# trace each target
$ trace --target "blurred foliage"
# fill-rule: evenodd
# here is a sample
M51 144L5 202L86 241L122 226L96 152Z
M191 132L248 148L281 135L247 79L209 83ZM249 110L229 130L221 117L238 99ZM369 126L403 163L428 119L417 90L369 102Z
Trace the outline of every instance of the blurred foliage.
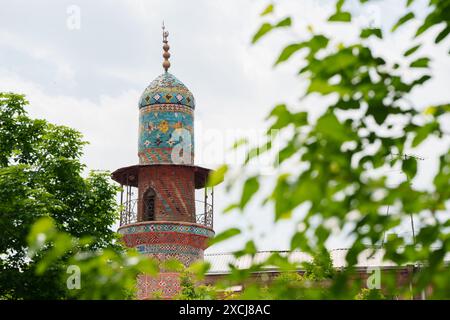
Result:
M303 265L304 273L304 277L309 280L320 281L332 279L336 274L336 272L333 266L332 259L330 254L324 247L319 251L312 254L313 259L312 262L304 262Z
M326 97L327 109L315 119L304 105L292 107L285 104L276 105L267 118L271 123L267 131L268 142L249 151L247 155L247 162L267 150L275 151L274 166L279 169L276 182L267 196L259 188L268 177L251 174L244 183L239 200L226 208L225 212L239 209L242 213L253 199L264 197L262 205L274 208L274 222L292 218L292 213L302 206L308 212L299 220L291 222L303 226L292 236L290 250L299 250L316 257L316 263L304 266L307 271L303 276L289 274L283 275L273 281L263 290L254 283L247 284L241 297L256 298L264 296L276 299L295 298L379 299L384 297L381 293L371 290L361 290L362 282L354 279L358 258L364 250L380 248L384 249L384 258L399 266L408 264L416 266L410 285L397 288L394 274L382 274L382 285L388 297L403 298L418 296L427 288L433 288L430 298L450 298L450 269L443 259L450 249L449 227L450 155L447 149L442 151L431 190L416 189L413 182L420 168L413 151L431 138L438 140L448 139L449 132L443 131L443 124L448 122L450 105L446 103L435 105L416 105L411 99L411 93L433 78L432 61L421 48L426 33L435 32L433 47L448 45L450 1L429 0L427 12L415 13L415 0L407 0L404 11L391 28L375 26L368 20L366 26L351 24L348 28L359 28L359 40L352 43L341 43L329 34L316 33L312 25L303 30L295 29L295 17L284 17L276 23L264 22L252 38L252 43L257 43L276 29L301 31L289 34L301 34L302 38L287 45L281 51L274 65L289 62L293 66L298 65L298 77L307 83L306 89L300 100L303 104L311 97ZM347 268L332 274L327 255L317 256L332 235L342 231L344 227L351 227L348 237L351 244L346 256ZM237 270L231 266L231 273L224 282L223 286L246 282L254 273L270 266L285 270L296 267L284 256L274 254L266 261L256 261L246 270ZM401 60L397 61L379 55L373 48L373 42L383 46L386 37L407 28L411 29L414 35ZM372 1L361 0L359 4L343 0L338 0L333 13L325 23L346 25L353 20L351 10L357 6L363 7ZM409 219L414 220L415 237L400 234L395 237L385 237L395 232L396 228ZM279 150L273 150L270 141L272 130L277 130L289 137ZM277 21L275 4L271 2L260 15L265 19ZM253 256L257 250L251 240L243 249L236 252L236 258L246 254ZM401 171L405 178L395 185L387 177L391 171ZM232 232L224 231L212 243L217 243L240 233L235 227ZM311 281L309 290L303 291L308 272ZM316 281L315 275L328 278L327 285L323 287L323 281ZM226 177L229 168L223 166L220 175ZM237 188L231 182L226 189ZM244 167L238 175L243 176L246 171ZM236 143L235 148L241 147L243 143Z
M180 277L180 282L181 290L179 294L174 297L174 299L181 300L211 300L216 299L218 294L217 290L213 286L209 286L200 284L196 284L193 280L193 276L188 272L183 272Z
M330 254L324 247L321 250L313 255L311 261L306 261L299 265L285 270L280 269L281 273L277 274L273 279L268 278L265 285L260 288L257 282L245 287L241 295L237 296L249 299L288 299L292 300L305 299L323 299L327 298L328 287L330 282L335 278L336 272L333 266ZM303 270L299 274L298 270Z
M117 206L115 196L118 190L110 181L108 172L91 172L86 178L81 175L85 167L80 161L84 144L80 133L73 129L52 124L40 119L33 119L28 116L25 108L28 103L22 94L0 93L0 272L0 297L7 297L11 299L56 299L65 297L65 284L59 281L59 275L64 271L65 258L54 261L41 277L36 274L37 266L41 258L38 254L31 260L27 257L28 245L26 239L32 225L38 218L48 216L53 218L58 228L71 236L81 238L89 236L94 239L88 246L93 249L108 247L114 248L116 234L110 229L117 218Z
M264 273L265 270L259 267L252 270L253 272L258 271L262 272L256 278L252 278L251 275L244 272L238 280L234 282L232 277L226 277L222 280L217 281L214 285L203 285L201 281L209 269L209 264L206 262L197 262L180 275L182 291L174 299L189 300L198 300L221 299L225 300L236 299L313 299L326 298L327 287L336 274L329 252L324 248L313 256L312 260L308 262L304 262L302 266L303 272L298 273L294 265L286 264L284 260L280 255L276 254L269 259L274 265L278 261L284 264L284 266L278 266L278 271L283 271L272 277L269 273ZM237 291L233 289L232 284L237 285ZM240 272L236 268L234 272ZM242 293L240 290L242 286Z
M385 297L379 289L374 289L362 288L360 292L355 298L357 300L382 300L386 299Z
M58 230L54 220L49 217L41 217L32 227L28 239L29 248L28 253L30 260L38 256L42 257L36 264L36 274L43 279L48 270L64 261L64 271L59 273L54 279L65 286L63 298L76 299L132 299L136 297L136 282L137 276L144 273L153 276L158 276L159 267L157 262L133 250L118 250L114 247L95 248L91 245L95 240L92 236L87 236L79 238ZM79 272L78 276L79 286L75 287L70 285L75 273L71 272L70 266L77 268Z

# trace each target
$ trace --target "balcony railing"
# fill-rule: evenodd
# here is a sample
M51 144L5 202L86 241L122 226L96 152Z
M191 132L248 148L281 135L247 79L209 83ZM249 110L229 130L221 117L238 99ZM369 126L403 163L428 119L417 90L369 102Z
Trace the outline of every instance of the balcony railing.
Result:
M196 204L196 223L199 224L203 225L210 228L213 228L213 206L205 201L195 200Z
M137 222L137 210L138 200L137 198L129 201L125 201L121 206L120 221L120 226Z
M195 223L203 225L210 228L213 228L213 205L204 201L199 200L195 200L195 206L196 210L195 217ZM120 220L120 226L138 222L137 210L138 200L137 198L127 201L123 202L121 207Z

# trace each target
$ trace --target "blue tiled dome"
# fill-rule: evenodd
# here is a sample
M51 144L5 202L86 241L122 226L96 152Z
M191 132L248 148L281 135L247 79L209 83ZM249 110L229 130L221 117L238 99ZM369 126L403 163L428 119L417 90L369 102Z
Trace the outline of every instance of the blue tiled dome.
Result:
M144 91L139 101L139 108L141 108L149 105L164 104L179 104L187 106L193 109L195 108L195 103L193 95L185 85L173 75L169 72L165 72L152 81L148 87Z

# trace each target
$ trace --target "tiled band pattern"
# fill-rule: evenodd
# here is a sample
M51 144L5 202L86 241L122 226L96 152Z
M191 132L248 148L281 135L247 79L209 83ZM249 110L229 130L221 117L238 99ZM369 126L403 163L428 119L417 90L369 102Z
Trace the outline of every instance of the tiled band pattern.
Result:
M159 297L164 299L168 299L173 297L179 292L181 288L180 286L179 273L174 273L164 272L166 273L161 273L156 277L152 277L148 275L143 274L138 276L137 283L138 288L137 291L137 298L141 300L152 299Z
M207 246L207 240L215 235L212 230L200 225L176 222L174 223L166 222L162 223L150 222L145 222L121 227L118 232L123 235L123 240L128 247L134 247L140 252L161 262L170 259L176 259L182 263L187 267L197 260L203 260L204 250ZM138 299L150 299L154 298L154 293L160 294L162 298L171 298L177 293L180 287L179 282L179 273L163 272L156 278L146 275L141 275L138 279Z

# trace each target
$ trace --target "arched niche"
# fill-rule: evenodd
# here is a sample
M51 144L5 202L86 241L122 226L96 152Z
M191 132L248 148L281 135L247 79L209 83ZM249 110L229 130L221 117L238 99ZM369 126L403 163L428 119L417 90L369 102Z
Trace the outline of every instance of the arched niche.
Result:
M154 221L155 219L155 211L156 193L153 188L149 187L148 187L144 193L143 196L143 215L142 217L143 221Z

